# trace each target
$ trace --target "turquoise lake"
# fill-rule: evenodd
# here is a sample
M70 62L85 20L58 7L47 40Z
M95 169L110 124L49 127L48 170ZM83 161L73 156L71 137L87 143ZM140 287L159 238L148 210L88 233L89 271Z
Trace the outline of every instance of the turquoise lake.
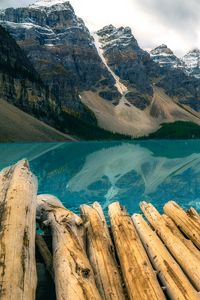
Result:
M39 193L53 194L59 198L64 204L68 208L76 212L79 212L79 206L84 203L92 203L98 200L107 212L107 206L114 201L119 201L126 206L130 213L139 212L139 201L144 200L150 201L161 211L164 204L170 200L175 200L181 205L186 208L192 206L200 211L200 140L186 140L182 141L166 140L159 141L121 142L86 142L15 144L0 144L0 167L1 169L13 163L22 158L29 158L31 169L37 175L39 183Z

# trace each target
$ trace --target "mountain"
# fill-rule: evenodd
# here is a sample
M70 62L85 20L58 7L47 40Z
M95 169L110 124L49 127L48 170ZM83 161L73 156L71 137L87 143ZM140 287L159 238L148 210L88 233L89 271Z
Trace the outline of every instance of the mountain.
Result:
M189 75L192 75L199 79L200 79L200 49L197 49L197 48L190 51L184 56L182 57L182 61L183 61L185 65L186 71Z
M181 60L176 56L174 55L173 51L164 44L161 45L150 51L151 58L162 67L169 68L183 68L183 64Z
M86 138L96 138L115 137L111 133L117 133L134 137L144 136L159 129L163 123L169 123L177 121L189 121L200 125L200 80L192 76L187 76L181 68L170 68L165 65L162 67L154 60L152 55L140 48L137 41L129 27L117 27L109 25L91 34L81 19L77 17L72 6L68 1L60 0L44 0L23 8L10 8L0 11L0 24L9 32L26 55L40 77L55 108L54 121L57 127L64 132L69 132ZM47 115L47 122L52 119ZM53 111L51 106L49 112ZM172 59L172 54L168 53Z
M102 63L96 51L91 35L81 19L77 17L70 3L63 1L37 1L36 3L26 8L11 9L7 9L1 13L2 25L8 30L18 43L20 47L24 49L32 63L46 85L49 86L50 91L57 99L62 108L62 110L75 116L80 115L84 119L89 119L94 123L92 116L80 101L79 93L83 90L88 90L95 88L104 91L104 89L109 90L110 85L110 93L114 93L118 96L117 90L114 86L114 80Z
M200 49L196 48L190 51L186 54L183 57L179 58L173 53L173 51L163 44L157 47L150 51L151 58L162 67L168 68L171 69L181 69L186 75L193 76L198 79L200 79Z

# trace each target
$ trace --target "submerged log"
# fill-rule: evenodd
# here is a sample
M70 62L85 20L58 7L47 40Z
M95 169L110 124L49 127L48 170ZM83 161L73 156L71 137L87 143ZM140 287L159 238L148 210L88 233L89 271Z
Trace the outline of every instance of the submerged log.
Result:
M51 252L50 252L46 243L44 239L41 235L37 234L36 235L36 245L39 252L41 256L42 257L45 264L46 268L50 275L51 275L52 279L54 279L53 266L53 260Z
M82 219L75 214L66 209L58 199L52 196L42 195L37 197L38 206L37 211L38 217L42 218L45 225L50 227L52 232L53 246L53 258L54 278L56 289L57 300L61 300L65 299L72 300L80 300L89 299L100 300L101 298L96 286L93 271L85 252L82 239L83 225Z
M200 262L198 258L192 253L181 239L172 233L166 222L159 213L154 207L154 206L145 202L141 202L140 206L142 210L149 222L156 231L156 232L177 261L188 276L199 292L200 288Z
M114 247L110 236L104 215L101 207L99 203L94 203L92 206L84 205L81 206L81 215L87 227L86 232L86 237L87 253L94 271L96 282L101 295L102 299L109 300L116 300L125 299L118 267L115 257Z
M161 241L157 235L144 220L142 216L135 214L132 218L140 237L153 265L157 271L160 279L163 285L166 289L166 291L170 299L175 300L196 300L200 298L197 292L191 284L186 276L178 264Z
M12 167L3 170L0 174L0 300L13 300L17 299L26 300L30 300L35 299L36 286L37 282L35 255L35 232L36 228L35 221L36 207L37 181L29 169L28 163L26 160L22 160Z
M164 214L162 216L166 223L168 227L172 232L172 233L180 239L185 245L199 260L200 262L200 252L197 247L193 244L193 242L184 236L179 229L175 223L171 218Z
M131 299L138 300L157 299L157 300L166 299L157 280L155 273L153 269L140 239L134 226L130 216L127 213L124 208L121 207L119 203L114 203L109 206L109 213L111 224L111 228L115 244L121 267L128 294Z
M181 231L185 233L185 235L189 237L200 250L200 223L189 216L176 202L172 201L169 201L164 207L164 211L168 216L172 218L177 225L181 230Z

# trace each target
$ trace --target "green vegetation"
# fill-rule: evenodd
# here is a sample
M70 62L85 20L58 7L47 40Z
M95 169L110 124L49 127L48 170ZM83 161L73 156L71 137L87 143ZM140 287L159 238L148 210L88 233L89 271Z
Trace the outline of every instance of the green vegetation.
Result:
M199 139L200 137L200 126L191 122L177 121L177 122L165 124L162 124L162 126L159 130L154 133L151 134L146 138L151 139Z
M78 118L64 112L63 115L63 120L60 128L59 128L63 133L63 128L65 128L65 133L75 136L81 139L88 140L130 140L131 138L127 136L107 131L98 127L94 124L88 123Z

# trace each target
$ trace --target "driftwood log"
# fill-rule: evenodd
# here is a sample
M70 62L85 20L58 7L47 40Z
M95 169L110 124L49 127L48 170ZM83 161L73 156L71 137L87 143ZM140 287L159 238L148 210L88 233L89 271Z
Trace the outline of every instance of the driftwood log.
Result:
M199 292L200 289L200 262L198 258L192 253L181 239L172 233L166 222L152 204L147 203L143 201L140 206L144 214L161 239L180 265L185 272L191 280L194 285Z
M187 214L189 217L193 219L193 221L198 223L199 225L200 223L200 216L197 211L193 208L189 208L191 209L188 209Z
M53 260L54 278L56 289L57 300L62 300L66 299L71 300L80 300L89 299L100 300L101 298L96 286L93 271L85 252L83 245L83 224L82 219L75 214L66 209L58 199L52 196L44 195L40 195L37 200L38 205L37 210L37 216L42 219L45 225L51 228L53 243L52 241L53 253Z
M135 214L132 218L140 237L153 265L157 271L160 279L163 285L166 289L168 296L173 300L196 300L200 298L197 292L191 284L176 261L174 259L168 251L157 235L144 220L141 215Z
M54 279L53 264L53 258L51 253L42 235L36 234L36 245L39 252L41 256L42 257L45 264L46 268L50 275L51 275L52 279Z
M15 165L2 171L0 174L0 300L14 300L18 299L25 300L30 300L35 299L35 294L37 281L35 257L35 235L36 225L35 221L36 209L37 181L36 179L30 171L28 163L26 160L22 160Z
M116 300L125 299L120 276L118 266L116 261L114 248L102 209L99 203L95 202L92 206L84 205L81 206L81 215L86 225L86 237L87 253L94 271L96 282L101 295L102 299L107 300Z
M200 262L200 252L197 247L193 244L193 242L184 236L175 223L171 218L164 214L162 216L166 223L166 224L173 234L174 235L178 237L185 245L199 260Z
M109 206L109 213L111 224L111 228L114 240L115 245L119 259L122 271L128 294L130 299L139 300L144 299L142 300L156 299L158 300L165 299L163 292L157 280L156 275L145 251L141 241L130 217L125 210L119 203L114 203Z
M189 237L200 250L200 223L197 219L197 222L194 217L191 217L189 213L188 215L176 202L173 201L169 201L164 207L164 211L168 216L172 218L177 225L185 235Z

